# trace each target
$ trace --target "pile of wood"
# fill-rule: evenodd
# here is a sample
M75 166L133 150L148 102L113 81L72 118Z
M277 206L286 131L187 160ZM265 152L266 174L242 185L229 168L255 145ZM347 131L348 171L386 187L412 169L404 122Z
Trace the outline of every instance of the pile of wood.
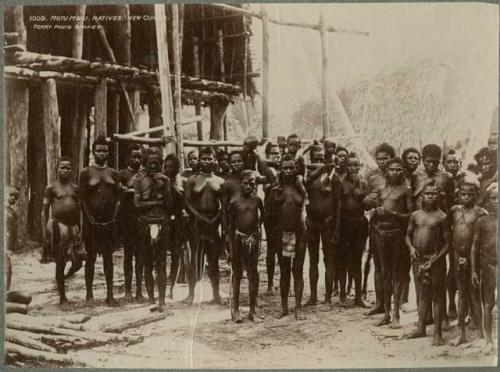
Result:
M69 351L105 345L112 343L123 343L130 345L144 341L142 336L128 336L102 332L92 331L84 324L92 318L86 315L73 315L54 317L35 317L27 315L30 298L19 293L7 295L6 307L7 311L5 327L5 353L6 363L11 365L19 363L28 362L42 365L89 366L88 361L83 361L73 355L65 354ZM22 300L26 303L16 303L11 301L15 299Z

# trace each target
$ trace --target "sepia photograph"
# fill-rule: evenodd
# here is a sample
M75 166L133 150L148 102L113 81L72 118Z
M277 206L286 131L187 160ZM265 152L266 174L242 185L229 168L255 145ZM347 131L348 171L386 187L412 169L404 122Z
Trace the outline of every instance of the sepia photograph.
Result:
M4 310L3 367L13 368L248 369L471 368L498 367L497 243L498 177L499 3L476 2L432 3L138 3L23 5L8 1L1 9L3 18Z

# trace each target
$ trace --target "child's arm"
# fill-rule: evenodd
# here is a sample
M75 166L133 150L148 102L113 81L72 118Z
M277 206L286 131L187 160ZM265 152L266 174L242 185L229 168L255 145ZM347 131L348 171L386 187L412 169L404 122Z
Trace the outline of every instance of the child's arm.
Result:
M405 242L409 249L411 258L414 260L418 260L419 258L419 253L417 249L413 246L412 239L415 226L415 214L416 212L410 216L410 218L405 238Z
M474 228L474 232L472 245L471 252L471 276L472 284L477 287L480 283L479 276L479 259L481 239L481 218L476 221Z

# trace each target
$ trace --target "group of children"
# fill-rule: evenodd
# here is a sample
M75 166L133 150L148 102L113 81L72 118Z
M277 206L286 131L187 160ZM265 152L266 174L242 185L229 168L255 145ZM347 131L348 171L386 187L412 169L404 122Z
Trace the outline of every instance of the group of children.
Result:
M296 318L305 319L302 307L304 257L309 252L310 306L317 305L319 250L322 246L325 266L325 303L330 304L338 291L341 306L346 306L351 279L355 288L354 305L365 307L366 284L371 256L375 265L376 304L366 315L385 314L379 325L389 324L393 328L400 328L400 307L408 301L409 271L413 268L419 319L417 329L406 337L422 337L432 316L435 326L433 345L442 345L441 321L454 317L455 292L458 287L458 316L461 335L454 344L465 342L465 318L471 314L471 325L485 331L487 353L492 349L492 311L495 304L497 199L496 150L483 148L476 156L478 176L471 170L462 173L460 155L452 149L442 156L439 146L431 144L422 149L408 148L399 159L390 145L382 144L375 149L376 168L361 176L361 162L355 154L327 139L303 146L297 134L265 143L264 157L259 154L260 140L254 136L246 137L241 150L216 152L210 147L187 153L187 170L180 173L180 162L173 154L163 160L159 148L130 147L127 167L119 172L106 164L111 148L104 138L97 138L92 147L94 163L80 172L77 185L70 181L72 165L69 159L61 158L57 166L57 180L47 187L44 198L43 218L44 260L51 256L56 260L56 279L62 306L69 307L63 280L81 268L84 259L88 303L93 304L93 280L96 255L102 253L107 287L106 303L114 307L112 253L121 244L124 248L125 298L131 301L132 261L135 256L136 300L142 300L143 274L150 303L155 303L153 267L159 291L159 310L164 311L167 280L166 255L171 251L170 297L177 280L180 266L184 266L189 286L188 303L193 303L196 283L202 279L206 260L215 303L225 303L219 292L219 258L225 253L232 267L231 290L231 317L236 322L243 321L239 306L240 287L243 271L247 271L250 302L249 319L259 321L257 301L259 284L258 263L261 252L262 224L266 235L267 294L272 295L276 256L280 267L281 316L287 316L292 275ZM364 281L362 275L362 258L368 237L370 243ZM446 288L450 296L450 308L446 310ZM70 272L64 273L67 261L72 261ZM450 263L447 275L446 256Z

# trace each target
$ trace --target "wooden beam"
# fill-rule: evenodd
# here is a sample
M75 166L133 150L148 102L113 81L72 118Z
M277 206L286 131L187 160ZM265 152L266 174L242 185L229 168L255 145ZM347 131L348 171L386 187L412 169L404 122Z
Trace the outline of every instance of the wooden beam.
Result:
M174 3L172 5L172 42L174 74L174 103L175 131L177 143L177 155L180 165L180 169L182 172L184 165L184 155L182 142L183 140L181 118L182 111L181 102L181 68L182 70L181 60L182 46L180 38L179 9L179 5Z
M199 50L198 39L196 36L192 36L193 59L193 71L194 77L200 78L200 67ZM197 136L198 140L203 141L203 124L201 118L197 123ZM201 116L201 106L200 102L195 102L195 116Z
M28 86L22 82L6 82L5 89L5 118L4 122L6 127L7 143L7 149L5 152L7 158L6 162L7 166L6 183L11 186L17 187L20 191L20 196L15 208L19 214L18 228L18 246L26 241L28 233L28 176L27 172L28 130L29 94Z
M328 67L328 47L327 36L325 30L324 17L324 13L320 10L320 21L319 19L320 31L321 46L322 56L322 73L321 96L321 115L323 135L325 137L329 136L330 129L329 126L328 101L328 84L329 80Z
M218 3L211 3L206 5L217 7L224 10L239 14L250 16L258 18L261 18L262 14L254 12L248 9L241 8L230 5Z
M262 89L262 133L263 139L267 139L269 136L268 125L269 127L269 38L268 21L268 17L265 4L261 4L262 25L263 49L262 79L263 88Z
M17 42L15 43L22 45L26 48L27 38L27 33L24 22L24 17L23 6L12 6L12 16L14 25L14 29L17 34Z
M162 110L162 118L164 130L164 136L166 137L174 135L174 130L172 126L174 122L174 114L172 92L170 78L167 31L165 8L165 4L154 4L155 18L156 34L158 57L158 62L159 74L158 79L160 83ZM175 145L172 144L167 146L165 150L166 154L175 153Z
M217 45L219 61L219 65L220 81L225 82L226 80L225 72L224 55L224 38L223 31L218 29L217 34Z
M75 8L76 8L75 13L76 18L73 25L72 36L72 46L71 57L74 58L81 59L83 51L83 43L84 27L83 29L84 22L84 18L86 10L86 5L76 5Z
M47 181L49 185L57 180L57 162L61 155L60 142L60 121L57 97L56 83L54 79L47 79L42 85L43 117L45 137L47 164Z
M131 136L139 136L156 132L163 131L163 126L158 126L156 127L151 127L147 129L143 130L137 130L130 132L126 133L122 133ZM202 114L201 116L197 116L186 118L181 118L181 125L183 126L193 124L197 122L203 118Z
M94 140L101 135L106 136L107 114L107 78L102 78L100 84L96 87L95 94L94 105L95 109L94 116Z

